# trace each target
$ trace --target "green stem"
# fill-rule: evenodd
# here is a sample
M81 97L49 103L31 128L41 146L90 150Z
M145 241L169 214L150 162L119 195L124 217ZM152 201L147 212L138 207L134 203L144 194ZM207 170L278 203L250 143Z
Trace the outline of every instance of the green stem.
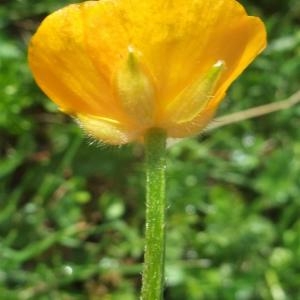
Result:
M159 300L162 298L162 294L164 279L165 243L165 211L166 207L165 194L165 180L166 158L166 134L163 130L154 128L149 130L146 135L145 140L146 172L146 218L145 241L144 267L143 271L142 290L141 300Z

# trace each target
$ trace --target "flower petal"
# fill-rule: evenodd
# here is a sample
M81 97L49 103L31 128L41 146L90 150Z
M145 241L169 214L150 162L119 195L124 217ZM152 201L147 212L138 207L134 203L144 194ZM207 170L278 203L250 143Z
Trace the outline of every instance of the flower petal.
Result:
M158 101L162 112L166 104L179 94L183 89L207 71L216 61L221 60L225 61L227 67L219 86L224 92L229 85L265 46L266 42L266 36L263 23L257 18L248 16L243 7L235 0L199 0L193 1L179 0L175 1L157 0L142 1L138 0L126 0L121 2L124 8L120 8L124 26L133 46L141 51L148 66L156 78L158 94ZM158 118L165 118L163 112Z
M91 58L86 49L85 36L83 22L83 10L86 5L70 5L52 14L45 19L32 39L29 50L29 62L35 78L38 84L47 95L50 98L59 105L61 109L71 114L77 112L120 119L124 120L124 116L115 102L114 93L110 83L105 73L101 73L95 67Z

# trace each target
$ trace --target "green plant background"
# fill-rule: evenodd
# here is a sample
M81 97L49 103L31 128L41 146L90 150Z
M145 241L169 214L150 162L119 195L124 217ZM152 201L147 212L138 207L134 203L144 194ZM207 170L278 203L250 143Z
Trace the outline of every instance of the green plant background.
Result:
M26 48L31 35L46 15L72 1L3 0L0 5L0 249L0 299L55 299L129 300L138 298L143 248L144 196L143 152L140 146L132 145L119 148L98 145L85 137L70 118L60 113L35 85L26 62ZM173 300L231 300L270 299L277 300L300 299L300 105L291 109L217 129L212 132L184 140L169 149L168 168L167 282L164 299ZM266 23L269 37L269 48L255 61L232 87L217 115L221 115L286 98L300 88L300 0L279 0L249 1L241 1L250 13L261 16Z

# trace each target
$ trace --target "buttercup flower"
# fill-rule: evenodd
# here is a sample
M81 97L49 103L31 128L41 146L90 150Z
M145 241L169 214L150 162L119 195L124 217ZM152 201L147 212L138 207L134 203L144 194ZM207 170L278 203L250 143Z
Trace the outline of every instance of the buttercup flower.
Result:
M32 39L29 50L29 63L38 84L45 93L65 112L75 117L87 133L106 143L113 144L122 144L137 140L142 140L146 131L153 127L164 128L169 137L184 137L198 133L210 121L229 86L246 67L266 46L266 35L264 26L259 18L248 16L241 4L234 0L102 0L100 1L88 1L80 4L70 5L53 13L45 19Z

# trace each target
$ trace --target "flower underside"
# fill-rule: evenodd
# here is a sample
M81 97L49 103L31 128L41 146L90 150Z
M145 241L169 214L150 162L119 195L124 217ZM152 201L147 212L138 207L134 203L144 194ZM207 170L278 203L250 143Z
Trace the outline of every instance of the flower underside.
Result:
M75 116L81 125L89 134L106 143L113 144L122 144L137 140L142 140L146 131L153 126L164 129L169 137L184 137L198 133L212 118L228 87L266 45L266 35L264 26L260 19L247 15L243 7L236 0L175 0L171 1L155 0L142 1L134 0L107 0L105 1L90 1L68 6L52 14L45 19L32 39L29 51L29 63L38 84L45 93L64 111Z

